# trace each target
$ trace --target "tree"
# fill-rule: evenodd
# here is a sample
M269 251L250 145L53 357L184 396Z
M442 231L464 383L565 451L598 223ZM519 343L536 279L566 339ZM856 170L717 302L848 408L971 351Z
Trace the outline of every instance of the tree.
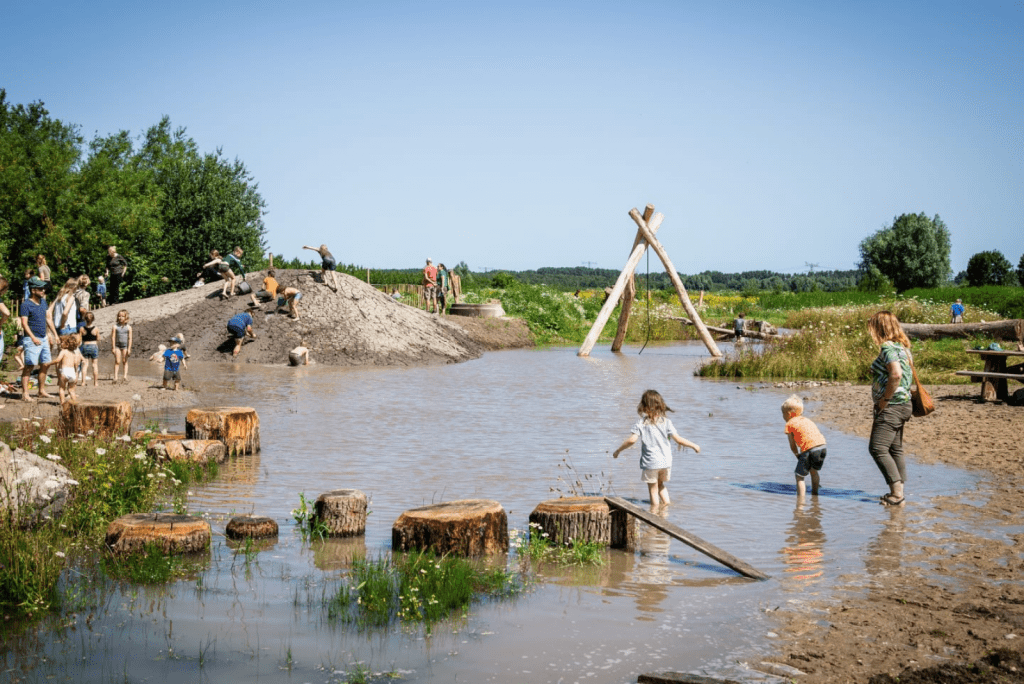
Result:
M966 271L966 277L968 285L976 287L986 285L1006 285L1011 273L1012 265L999 250L991 250L977 253L969 259Z
M1024 255L1022 255L1020 259L1017 268L1018 285L1024 286Z
M884 228L863 240L860 245L861 259L859 268L867 274L872 265L900 291L918 287L936 287L947 281L951 273L950 260L950 232L938 215L930 220L924 213L916 214L904 214L895 218L892 225Z

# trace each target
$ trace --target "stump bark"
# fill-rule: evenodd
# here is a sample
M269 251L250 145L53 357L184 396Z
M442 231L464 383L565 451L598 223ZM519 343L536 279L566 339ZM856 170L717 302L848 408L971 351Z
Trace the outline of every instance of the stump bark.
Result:
M225 535L230 539L241 539L250 538L259 539L277 537L279 530L277 522L268 517L251 515L234 516L228 523L225 530Z
M600 543L616 548L635 548L637 535L637 524L634 518L624 512L612 509L602 497L569 497L544 501L537 505L529 517L529 523L539 525L539 530L548 534L549 541L565 545L574 540Z
M59 426L63 434L69 435L94 433L97 438L110 438L129 433L133 415L132 405L127 401L115 402L97 402L83 401L74 403L69 402L62 405Z
M157 462L168 461L197 463L204 464L211 462L223 463L227 456L227 450L223 442L218 440L178 439L165 440L153 439L147 446L147 454Z
M186 417L186 436L190 439L198 439L219 440L224 443L230 455L254 453L260 449L259 427L259 419L255 409L243 407L216 407L190 410Z
M156 543L165 554L178 554L198 552L207 549L211 540L211 527L205 520L188 515L140 513L121 517L111 522L106 535L106 546L115 554L120 555L141 552L147 544Z
M321 494L314 503L314 520L325 528L331 537L345 537L363 535L365 530L368 500L363 492L353 489L340 489Z
M487 500L463 500L421 507L404 512L393 525L392 544L394 550L431 549L439 554L454 554L464 556L476 556L507 552L509 547L507 516L499 502Z

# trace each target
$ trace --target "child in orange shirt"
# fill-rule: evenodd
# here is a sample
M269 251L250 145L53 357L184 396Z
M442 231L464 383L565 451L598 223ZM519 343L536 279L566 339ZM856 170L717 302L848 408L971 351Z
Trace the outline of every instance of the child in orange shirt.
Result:
M792 450L797 460L797 466L794 472L796 477L797 495L800 499L806 495L805 475L811 475L812 495L817 495L819 488L819 472L823 466L826 455L826 441L814 422L802 415L804 407L801 398L794 394L785 401L781 408L783 417L786 422L785 430Z

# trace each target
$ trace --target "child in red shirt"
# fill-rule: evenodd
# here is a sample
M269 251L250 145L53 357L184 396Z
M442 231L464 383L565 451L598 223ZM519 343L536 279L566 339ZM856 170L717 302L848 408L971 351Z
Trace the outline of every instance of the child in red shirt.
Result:
M795 473L798 497L803 498L806 493L805 476L811 475L812 495L817 495L819 488L819 472L823 466L826 455L826 441L814 422L802 415L804 407L801 399L795 393L785 401L781 408L783 417L786 422L785 430L792 450L797 459Z

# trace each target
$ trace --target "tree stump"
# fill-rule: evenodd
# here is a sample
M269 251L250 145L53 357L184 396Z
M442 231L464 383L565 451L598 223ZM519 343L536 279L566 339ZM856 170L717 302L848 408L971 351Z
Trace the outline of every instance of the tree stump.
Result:
M548 540L558 544L567 544L573 541L595 542L617 548L635 548L637 529L636 520L624 512L611 508L602 497L569 497L540 502L529 516L529 523L539 525L540 531L548 534Z
M217 408L190 409L186 417L186 436L190 439L202 439L219 440L224 443L230 455L254 453L260 449L259 430L259 419L255 409L243 407L217 407Z
M129 433L133 415L132 405L127 401L113 402L82 401L62 404L59 426L64 435L87 434L92 431L97 438L111 438Z
M404 512L393 525L392 540L393 550L402 551L413 549L431 549L439 554L454 554L464 556L476 556L507 552L509 547L507 516L499 502L487 500L464 500L425 506Z
M169 461L205 464L211 462L223 463L227 456L227 450L223 442L216 440L203 440L179 439L165 440L153 439L147 446L147 453L155 462Z
M201 518L186 515L139 513L121 517L111 522L106 535L106 545L114 554L121 555L141 552L147 544L157 543L165 554L181 554L202 551L209 546L211 539L211 526Z
M330 537L346 537L363 535L365 530L368 500L363 492L353 489L339 489L322 494L315 500L313 518L318 523L323 525Z
M228 539L242 539L249 538L260 539L278 536L279 529L276 521L269 517L250 515L234 516L226 526L225 534Z

